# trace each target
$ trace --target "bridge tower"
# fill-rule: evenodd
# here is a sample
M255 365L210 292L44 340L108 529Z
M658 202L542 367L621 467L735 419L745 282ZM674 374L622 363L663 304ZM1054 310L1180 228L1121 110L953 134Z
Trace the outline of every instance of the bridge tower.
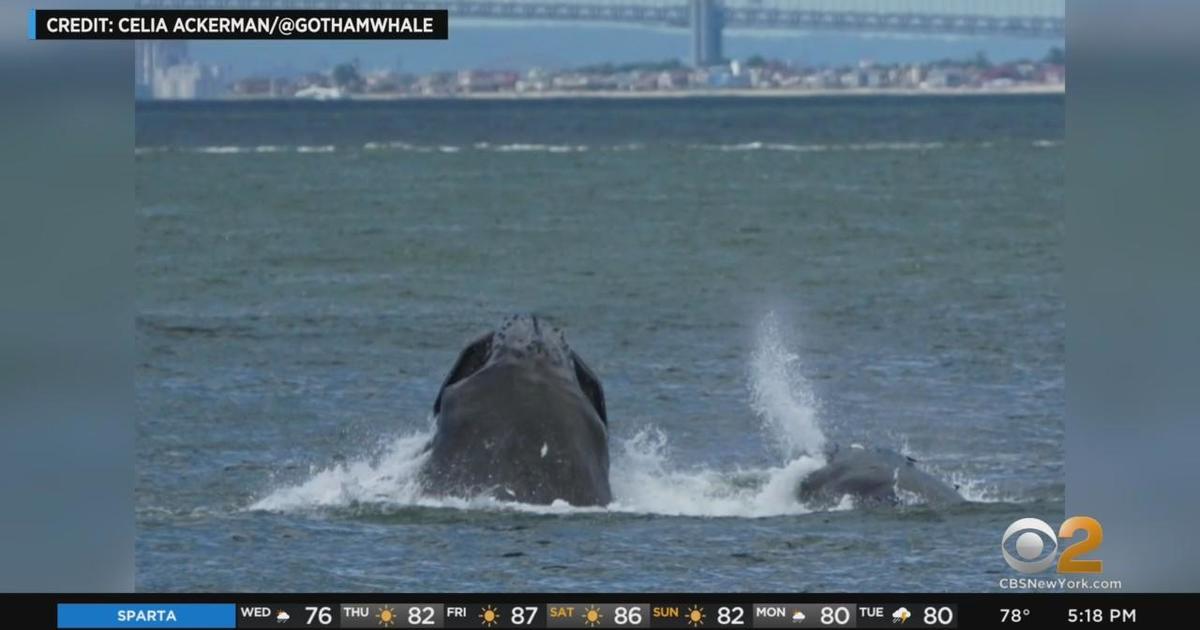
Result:
M718 0L690 0L690 23L692 34L692 62L694 67L703 67L715 65L721 63L723 59L722 42L723 18L723 8Z

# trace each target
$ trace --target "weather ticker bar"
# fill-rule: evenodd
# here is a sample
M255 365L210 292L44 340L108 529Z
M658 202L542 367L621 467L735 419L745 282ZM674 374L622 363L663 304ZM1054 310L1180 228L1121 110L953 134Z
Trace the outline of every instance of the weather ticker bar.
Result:
M926 629L1056 627L1180 627L1192 616L1196 595L1141 594L1031 593L977 594L876 594L823 596L815 593L785 596L742 594L604 594L584 595L458 594L450 595L292 594L145 594L0 596L0 605L9 617L21 618L23 628L330 628L397 628L413 630L635 630L675 629L679 630L819 628L909 628Z
M625 603L575 601L556 603L434 603L364 602L339 604L281 605L246 604L237 606L237 628L393 628L440 630L493 629L498 630L626 630L639 629L702 630L708 628L938 628L957 629L957 606L952 603L929 604L777 603L711 603L707 602Z

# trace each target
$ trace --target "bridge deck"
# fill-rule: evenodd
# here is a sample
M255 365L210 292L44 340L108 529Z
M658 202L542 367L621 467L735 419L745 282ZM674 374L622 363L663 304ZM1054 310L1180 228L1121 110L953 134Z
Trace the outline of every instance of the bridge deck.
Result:
M723 8L723 24L728 28L747 28L949 34L994 34L1037 37L1063 37L1066 21L1060 16L973 12L952 13L913 10L913 2L874 2L874 10L812 8L813 3L797 3L793 9L780 2L761 4L747 2L727 3ZM369 9L448 9L452 17L505 20L555 20L605 22L685 27L691 22L686 0L663 0L607 2L600 0L576 2L537 0L453 0L433 1L411 0L136 0L136 6L146 9L312 9L356 10ZM973 3L963 3L964 9L971 8Z

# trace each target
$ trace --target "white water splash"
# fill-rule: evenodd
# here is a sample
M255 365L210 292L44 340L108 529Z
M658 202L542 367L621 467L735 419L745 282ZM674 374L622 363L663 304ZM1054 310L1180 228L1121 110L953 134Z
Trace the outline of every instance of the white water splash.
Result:
M710 469L683 470L675 468L670 460L667 434L654 427L647 427L622 444L622 451L616 456L612 477L614 501L609 510L624 512L691 516L751 518L806 513L810 511L794 499L795 487L803 477L822 465L821 461L807 457L801 457L778 468L738 471L725 471Z
M432 434L420 433L397 439L378 460L360 460L319 471L301 484L281 488L250 505L248 509L285 512L348 507L365 503L390 507L434 507L470 510L503 510L550 514L600 512L709 517L740 517L749 518L806 513L810 511L794 499L794 489L801 479L824 463L817 459L803 456L781 467L746 471L676 470L669 459L666 433L649 426L633 437L617 442L611 474L614 501L606 507L576 507L560 501L544 506L501 501L490 496L462 498L423 495L416 477L426 458L420 451Z
M249 509L286 511L296 509L344 506L359 502L372 502L405 504L418 502L421 496L416 474L426 458L420 454L429 437L426 432L397 438L377 460L363 459L346 464L341 464L318 472L301 484L279 489L251 505Z
M771 311L761 323L758 332L757 346L751 360L751 406L763 423L768 437L787 461L804 455L821 456L827 439L819 426L819 404L810 384L802 375L799 356L789 350L777 316Z
M771 313L762 322L750 367L751 404L769 439L781 452L780 466L754 469L684 468L672 461L668 434L655 426L646 426L629 439L613 440L610 479L614 500L606 507L577 508L560 501L548 506L512 503L485 496L469 498L430 497L422 493L417 475L427 456L421 451L433 433L425 431L396 439L382 455L324 469L298 485L280 488L249 506L251 510L291 511L373 504L389 507L419 506L479 510L513 510L539 513L612 512L707 517L757 518L810 512L794 497L798 482L824 464L821 454L826 438L819 428L817 399L799 372L799 358L786 348L778 319ZM849 509L852 503L844 501L835 509Z
M1021 503L1033 500L1001 491L997 486L975 479L971 478L960 472L943 475L931 470L941 478L947 479L956 489L962 497L968 501L978 503Z

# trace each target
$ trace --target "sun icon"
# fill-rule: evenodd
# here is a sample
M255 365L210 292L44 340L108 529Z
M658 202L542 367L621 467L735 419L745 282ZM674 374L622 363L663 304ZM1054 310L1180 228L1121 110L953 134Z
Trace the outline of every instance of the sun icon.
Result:
M589 627L597 627L603 618L603 616L597 606L592 605L587 608L582 616L585 624Z
M482 609L482 611L479 615L483 625L489 627L496 625L499 621L499 612L490 605L488 605Z
M394 609L389 606L382 606L376 616L381 627L391 627L395 623L396 617Z
M689 608L687 615L687 622L690 626L695 627L703 625L705 617L703 608L695 605L694 605Z

